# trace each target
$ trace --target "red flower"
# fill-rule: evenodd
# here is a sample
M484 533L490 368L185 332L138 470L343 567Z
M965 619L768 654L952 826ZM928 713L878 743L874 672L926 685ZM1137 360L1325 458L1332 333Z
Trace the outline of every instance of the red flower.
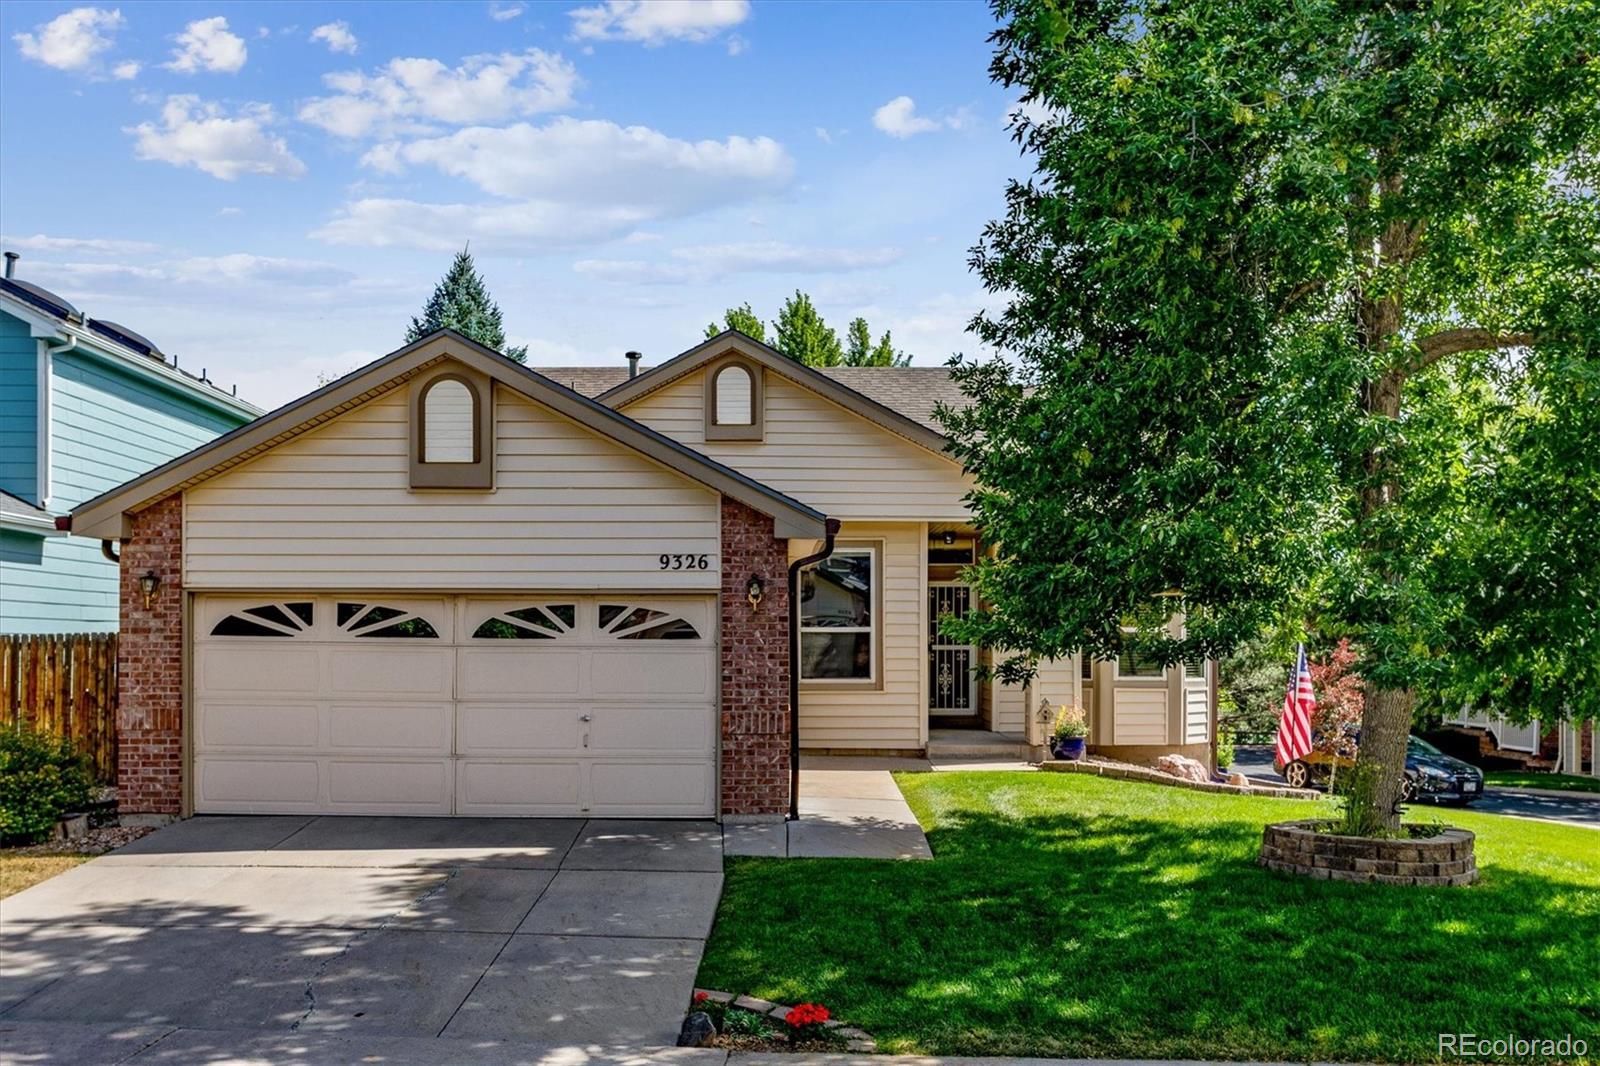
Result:
M786 1017L787 1024L792 1028L797 1029L809 1026L819 1025L829 1020L830 1014L829 1009L820 1004L802 1003L791 1008Z
M708 1001L710 997L708 992L702 991L694 992L693 999L694 1004L700 1004Z

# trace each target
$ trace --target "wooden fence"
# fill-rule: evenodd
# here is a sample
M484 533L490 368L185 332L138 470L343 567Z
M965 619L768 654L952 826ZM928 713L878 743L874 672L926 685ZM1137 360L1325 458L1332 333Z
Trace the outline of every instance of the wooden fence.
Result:
M116 774L117 635L113 634L73 634L65 635L0 635L0 726L23 725L70 739L93 763L97 778L106 783L114 782Z

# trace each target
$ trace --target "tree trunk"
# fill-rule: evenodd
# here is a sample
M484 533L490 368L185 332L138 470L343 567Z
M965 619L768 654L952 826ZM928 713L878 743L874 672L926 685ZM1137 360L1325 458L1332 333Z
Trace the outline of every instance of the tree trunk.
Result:
M1355 775L1352 788L1365 793L1361 798L1369 802L1375 828L1391 831L1398 830L1400 819L1398 807L1401 799L1406 745L1412 723L1413 695L1410 691L1382 688L1369 682L1363 685L1364 701L1358 762L1365 770Z

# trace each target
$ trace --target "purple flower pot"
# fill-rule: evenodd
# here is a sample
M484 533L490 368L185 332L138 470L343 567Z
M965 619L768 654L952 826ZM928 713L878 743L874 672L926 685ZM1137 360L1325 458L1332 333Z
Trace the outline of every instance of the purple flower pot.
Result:
M1081 759L1085 753L1086 737L1073 737L1071 738L1054 738L1052 742L1052 752L1056 759L1067 761L1075 761Z

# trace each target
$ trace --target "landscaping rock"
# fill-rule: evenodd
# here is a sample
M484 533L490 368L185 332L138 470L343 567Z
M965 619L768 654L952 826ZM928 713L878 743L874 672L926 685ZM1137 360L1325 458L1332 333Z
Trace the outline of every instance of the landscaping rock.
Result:
M1247 787L1251 784L1249 779L1243 772L1234 771L1229 773L1227 783L1232 786L1239 787Z
M705 1047L710 1045L716 1036L716 1029L709 1015L701 1010L688 1015L684 1021L677 1039L677 1047Z
M1199 783L1209 783L1210 775L1205 766L1194 759L1175 754L1160 756L1156 762L1156 767L1163 772L1182 779Z

